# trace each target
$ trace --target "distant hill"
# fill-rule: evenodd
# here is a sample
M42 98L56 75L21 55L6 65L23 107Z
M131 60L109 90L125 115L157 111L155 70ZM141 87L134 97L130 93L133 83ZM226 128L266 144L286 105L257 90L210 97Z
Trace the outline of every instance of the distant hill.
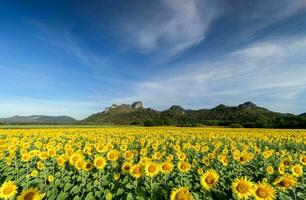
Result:
M302 117L306 117L306 113L303 113L298 116Z
M271 111L263 107L260 107L251 102L246 102L237 106L227 106L222 104L210 109L203 109L195 110L185 109L178 105L173 105L168 109L160 112L150 108L144 108L142 102L138 101L130 105L126 104L118 105L113 105L107 108L102 112L94 114L83 120L82 123L95 124L132 125L145 125L149 126L158 125L194 126L207 125L216 125L227 126L235 124L238 124L245 127L258 127L281 128L306 128L306 121L304 121L302 117L291 114L281 113Z
M67 116L51 116L37 115L33 115L31 116L15 116L7 118L0 118L0 122L10 124L67 124L79 122L77 120L71 117Z

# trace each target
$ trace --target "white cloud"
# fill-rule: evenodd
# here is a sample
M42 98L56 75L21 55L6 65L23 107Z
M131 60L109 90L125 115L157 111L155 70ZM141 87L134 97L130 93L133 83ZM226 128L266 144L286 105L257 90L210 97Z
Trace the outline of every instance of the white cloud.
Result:
M233 104L248 100L254 100L274 108L273 105L287 103L292 110L292 102L296 100L302 93L306 92L306 70L305 66L306 60L305 56L306 48L306 37L298 38L271 40L255 43L243 49L238 50L223 57L219 57L219 60L210 62L204 61L198 61L191 64L188 62L185 72L172 72L161 77L150 80L139 85L136 90L134 96L139 97L150 105L156 105L157 107L164 108L170 103L196 107L211 106L218 103ZM286 111L286 107L276 109L280 111Z
M164 53L167 58L174 56L195 45L196 45L204 39L208 30L210 24L216 16L216 12L215 5L207 0L161 0L156 2L161 4L150 17L137 16L136 22L132 21L127 21L126 29L128 29L130 34L130 42L135 45L144 54L158 51ZM151 9L146 7L147 10Z

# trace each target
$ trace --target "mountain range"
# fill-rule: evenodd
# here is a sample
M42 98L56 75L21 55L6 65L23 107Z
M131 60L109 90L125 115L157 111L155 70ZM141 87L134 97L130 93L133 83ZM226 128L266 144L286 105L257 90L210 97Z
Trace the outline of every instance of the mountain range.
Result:
M156 126L167 125L184 126L219 125L223 126L254 127L281 128L306 128L306 114L297 115L286 113L273 112L263 107L260 107L251 102L246 102L237 106L228 106L221 104L211 109L201 109L197 110L185 109L178 105L172 105L169 109L162 111L158 111L151 108L144 108L141 101L137 101L130 105L126 104L118 105L114 104L107 108L102 112L96 113L83 120L82 123L93 124L127 125L140 125L151 126L158 125Z
M211 109L201 109L195 110L189 109L185 109L179 105L173 105L168 109L161 111L155 110L151 108L145 108L140 100L130 104L124 104L118 105L114 104L106 108L104 111L93 114L86 118L80 121L68 116L47 116L43 115L21 116L15 116L7 118L0 118L0 123L5 124L83 124L94 125L98 124L105 125L133 125L156 126L170 125L175 126L201 126L205 125L218 126L222 126L258 128L306 128L306 113L298 115L287 113L283 113L275 112L263 107L258 106L251 102L246 102L237 106L228 106L221 104Z
M16 116L5 118L0 118L0 122L2 123L13 124L67 124L75 123L79 122L75 119L71 117L67 116L54 116L36 115L32 115L30 116Z

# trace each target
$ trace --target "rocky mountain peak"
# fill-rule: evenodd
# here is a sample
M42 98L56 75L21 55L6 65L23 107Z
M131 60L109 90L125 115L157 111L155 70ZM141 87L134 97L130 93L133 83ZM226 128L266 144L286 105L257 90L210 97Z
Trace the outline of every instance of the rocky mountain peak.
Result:
M182 113L184 114L185 111L181 106L177 105L172 105L169 109L169 111L172 111Z
M249 109L259 108L258 107L258 106L252 102L248 101L249 102L246 102L242 104L239 105L240 108Z
M141 101L137 101L135 102L131 105L133 109L142 109L143 107L143 105Z

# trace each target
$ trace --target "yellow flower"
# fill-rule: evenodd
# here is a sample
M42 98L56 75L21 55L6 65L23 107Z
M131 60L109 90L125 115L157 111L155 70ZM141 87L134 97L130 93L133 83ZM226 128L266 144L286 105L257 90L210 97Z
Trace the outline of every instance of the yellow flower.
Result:
M106 200L112 200L112 193L110 192L109 191L106 195Z
M178 164L178 168L181 172L185 173L189 171L191 169L191 165L187 162L185 161L180 162Z
M40 200L42 199L44 195L40 193L38 189L36 188L32 188L32 187L26 190L23 190L21 194L17 197L17 200Z
M163 162L165 163L161 164L160 168L161 172L167 174L167 173L171 173L173 170L173 164L170 162Z
M301 165L297 164L293 166L292 166L291 170L293 175L297 177L299 177L303 175L303 167Z
M58 166L63 167L65 165L66 161L67 160L63 157L65 156L60 156L56 159L57 161Z
M16 184L12 181L6 181L8 182L4 182L0 188L0 197L4 199L9 199L13 198L16 194L17 192L17 188Z
M105 158L101 157L102 156L97 156L96 158L95 156L94 162L94 166L98 169L104 169L105 165L106 167L106 162Z
M140 164L135 164L137 165L132 166L130 170L130 175L137 179L141 177L142 175L142 169Z
M115 161L119 158L119 154L118 151L114 150L112 150L108 152L107 155L107 159L111 161Z
M89 172L93 167L93 165L89 162L85 162L83 168L85 171Z
M217 185L219 180L219 176L217 172L215 170L211 169L209 170L202 175L200 179L200 182L202 186L205 190L210 190Z
M204 171L202 168L198 168L200 169L197 169L197 173L200 175L201 175L205 172Z
M266 172L271 175L272 174L274 173L274 168L272 166L268 166L266 169Z
M116 174L115 173L113 177L115 181L119 180L120 179L120 175L121 174L117 173Z
M81 160L83 159L83 155L79 153L75 153L70 156L69 161L71 165L75 165L77 163Z
M233 181L232 185L232 189L234 193L238 199L247 199L252 195L253 189L253 183L245 177L241 177L243 178L237 178Z
M132 165L131 163L127 162L125 162L125 164L124 162L121 168L121 169L124 174L128 174L130 169L131 169Z
M172 191L170 195L170 200L192 200L194 199L192 195L186 187L182 187L172 190Z
M38 171L37 170L33 170L31 173L31 174L32 177L36 177L38 175Z
M152 177L157 175L159 172L159 166L155 163L151 162L153 163L148 163L145 167L145 172L146 176Z
M256 200L274 200L275 198L275 191L273 187L267 183L265 182L260 183L256 184L254 188L253 195L255 199Z
M48 179L49 182L53 182L55 179L55 177L51 175L50 176L49 174Z
M299 158L301 165L302 163L305 167L306 165L306 155L304 155L300 156L300 160Z
M284 191L289 188L293 188L297 183L297 179L294 176L290 175L287 175L283 176L277 179L274 183L275 185L279 187L281 191Z
M45 167L44 163L40 161L39 161L36 163L37 167L38 170L43 170Z

